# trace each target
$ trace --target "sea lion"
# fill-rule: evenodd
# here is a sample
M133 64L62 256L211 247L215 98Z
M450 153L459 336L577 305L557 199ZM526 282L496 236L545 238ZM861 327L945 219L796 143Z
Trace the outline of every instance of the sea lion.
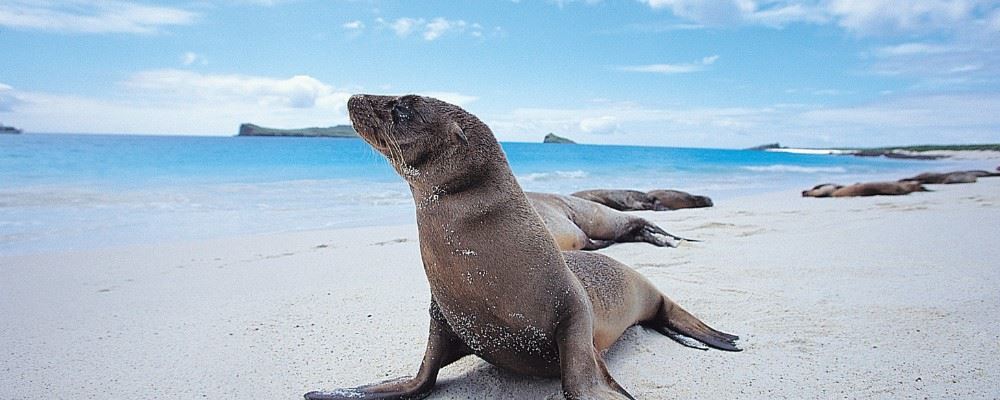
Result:
M955 171L942 173L928 172L924 173L908 178L900 179L900 182L907 181L912 181L924 184L945 184L972 183L976 182L978 177L991 177L1000 176L1000 173L996 173L982 170L970 170L966 171Z
M653 201L646 193L635 190L595 189L580 191L570 194L573 196L598 203L619 211L654 210Z
M803 197L850 197L884 195L905 195L913 192L924 191L929 191L924 186L917 182L913 181L905 181L901 182L879 182L857 183L852 185L844 186L833 184L824 184L818 185L809 190L801 192Z
M530 202L540 216L561 250L593 250L609 246L617 242L645 242L660 246L676 247L676 243L671 240L688 240L669 233L653 223L643 218L622 212L594 202L575 197L548 193L524 192Z
M714 205L712 201L709 197L700 195L693 195L686 192L675 190L654 190L646 193L649 198L653 200L653 210L657 211L674 210L688 208L712 207Z
M430 331L424 359L415 377L329 392L309 392L306 399L413 399L426 397L433 389L439 369L471 353L497 366L522 374L560 377L566 399L634 399L608 373L601 354L630 326L640 322L672 338L684 340L682 334L714 348L735 351L737 337L711 329L665 296L638 273L608 257L591 252L560 252L538 214L534 211L512 173L505 156L489 128L476 117L457 106L431 98L412 95L398 97L359 95L352 96L347 105L354 128L367 143L386 156L411 189L416 207L421 255L431 292Z

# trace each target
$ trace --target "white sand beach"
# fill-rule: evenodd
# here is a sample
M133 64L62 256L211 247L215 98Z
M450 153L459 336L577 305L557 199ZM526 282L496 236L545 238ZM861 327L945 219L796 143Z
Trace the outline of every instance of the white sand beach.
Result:
M934 192L897 197L830 199L803 198L793 191L727 200L707 209L641 213L675 234L705 240L671 249L641 244L620 244L601 251L634 267L684 307L717 329L740 335L743 352L700 351L684 347L651 330L632 327L606 357L613 376L638 399L999 398L1000 389L1000 178L985 178L972 185L931 186ZM357 385L415 373L424 348L429 294L419 257L415 226L396 226L232 238L196 243L180 243L0 257L0 399L56 398L89 399L185 399L218 398L294 399L306 391ZM470 356L443 370L433 399L561 399L559 381L513 375Z

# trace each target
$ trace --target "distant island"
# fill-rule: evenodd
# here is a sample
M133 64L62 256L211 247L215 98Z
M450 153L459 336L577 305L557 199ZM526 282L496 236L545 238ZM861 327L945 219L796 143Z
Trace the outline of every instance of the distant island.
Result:
M777 142L774 143L763 144L761 145L755 146L745 149L748 150L764 150L781 149L786 148L782 146Z
M953 151L1000 151L1000 144L975 144L953 145L921 145L866 148L833 148L829 149L807 148L794 148L782 146L778 143L772 143L751 147L746 150L781 152L800 154L847 155L862 157L882 157L900 159L931 160L949 158L948 154L921 154L926 152Z
M544 138L543 143L569 144L576 144L576 142L570 139L563 137L557 135L553 133L548 133Z
M0 124L0 134L19 134L23 131L19 129L11 126L6 126L2 124Z
M315 127L296 129L283 129L263 127L248 123L244 123L240 125L237 136L257 136L280 137L324 137L347 138L359 138L357 132L349 125L338 125L324 128L320 127Z

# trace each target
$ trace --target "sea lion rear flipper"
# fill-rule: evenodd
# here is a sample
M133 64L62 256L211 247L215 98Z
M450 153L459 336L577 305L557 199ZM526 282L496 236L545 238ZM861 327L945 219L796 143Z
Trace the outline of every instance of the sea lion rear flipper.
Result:
M696 340L680 334L672 330L665 325L660 324L653 326L653 329L684 346L700 350L708 350L709 348Z
M701 240L691 239L683 237L678 236L667 232L658 226L648 221L645 221L646 223L643 229L643 235L660 235L668 237L672 239L680 241L697 242L701 242ZM676 247L676 244L668 246L671 247Z
M739 338L738 336L718 331L710 327L679 306L664 295L662 304L656 320L651 324L663 334L676 340L675 336L680 335L689 337L713 348L726 351L742 351L735 343Z

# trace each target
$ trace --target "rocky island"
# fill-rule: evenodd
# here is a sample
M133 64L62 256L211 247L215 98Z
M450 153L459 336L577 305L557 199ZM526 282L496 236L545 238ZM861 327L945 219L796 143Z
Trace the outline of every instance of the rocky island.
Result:
M576 144L576 142L570 139L563 137L557 135L553 133L548 133L544 138L543 143L571 144Z
M19 134L23 131L19 129L11 126L6 126L2 124L0 124L0 134Z
M295 129L283 129L263 127L248 123L242 123L239 128L238 136L304 137L324 137L347 138L358 138L358 135L351 125L338 125L330 127L315 127Z

